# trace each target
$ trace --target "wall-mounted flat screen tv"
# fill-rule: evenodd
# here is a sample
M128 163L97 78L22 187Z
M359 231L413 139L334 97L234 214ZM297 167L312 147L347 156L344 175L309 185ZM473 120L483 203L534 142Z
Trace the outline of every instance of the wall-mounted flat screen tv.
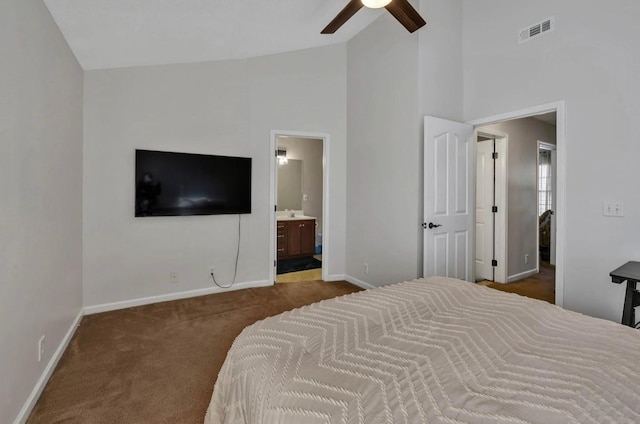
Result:
M136 150L135 165L135 217L234 214L244 214L251 213L251 175L252 165L251 158L207 155L143 150Z

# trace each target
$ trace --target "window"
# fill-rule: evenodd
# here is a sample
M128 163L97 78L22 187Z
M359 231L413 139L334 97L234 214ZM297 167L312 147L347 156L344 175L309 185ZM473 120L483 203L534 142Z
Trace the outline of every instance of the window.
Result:
M553 208L552 201L552 191L553 193L552 181L551 150L545 149L540 149L539 152L538 186L538 214L541 215L546 211Z

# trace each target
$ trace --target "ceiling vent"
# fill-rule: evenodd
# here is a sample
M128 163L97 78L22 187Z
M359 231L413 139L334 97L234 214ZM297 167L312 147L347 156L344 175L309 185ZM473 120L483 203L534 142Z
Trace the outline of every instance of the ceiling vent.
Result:
M533 38L535 38L548 33L555 30L555 19L556 18L552 17L536 24L530 26L519 31L519 43L525 42Z

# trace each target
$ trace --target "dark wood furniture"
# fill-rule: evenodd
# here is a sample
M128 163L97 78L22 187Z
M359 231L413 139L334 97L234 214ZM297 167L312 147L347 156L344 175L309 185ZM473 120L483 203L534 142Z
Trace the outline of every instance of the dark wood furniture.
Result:
M637 290L636 287L637 282L640 281L640 262L630 261L610 273L613 283L620 284L627 280L626 294L625 297L622 320L622 324L628 326L635 327L635 307L640 306L640 295Z
M277 221L277 259L285 259L309 256L313 256L315 252L315 220L308 220L287 220Z

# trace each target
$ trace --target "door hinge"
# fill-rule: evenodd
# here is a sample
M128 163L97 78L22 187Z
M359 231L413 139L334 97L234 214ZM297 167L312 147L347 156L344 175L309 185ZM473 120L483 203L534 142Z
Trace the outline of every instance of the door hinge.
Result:
M275 259L274 262L273 266L276 267L277 266L277 262Z
M492 159L498 159L498 152L493 152L492 155Z
M498 211L498 207L496 206L492 206L492 213L497 213Z
M492 261L492 267L497 267L498 265L498 261L494 259Z
M277 205L274 205L274 212L277 212Z

